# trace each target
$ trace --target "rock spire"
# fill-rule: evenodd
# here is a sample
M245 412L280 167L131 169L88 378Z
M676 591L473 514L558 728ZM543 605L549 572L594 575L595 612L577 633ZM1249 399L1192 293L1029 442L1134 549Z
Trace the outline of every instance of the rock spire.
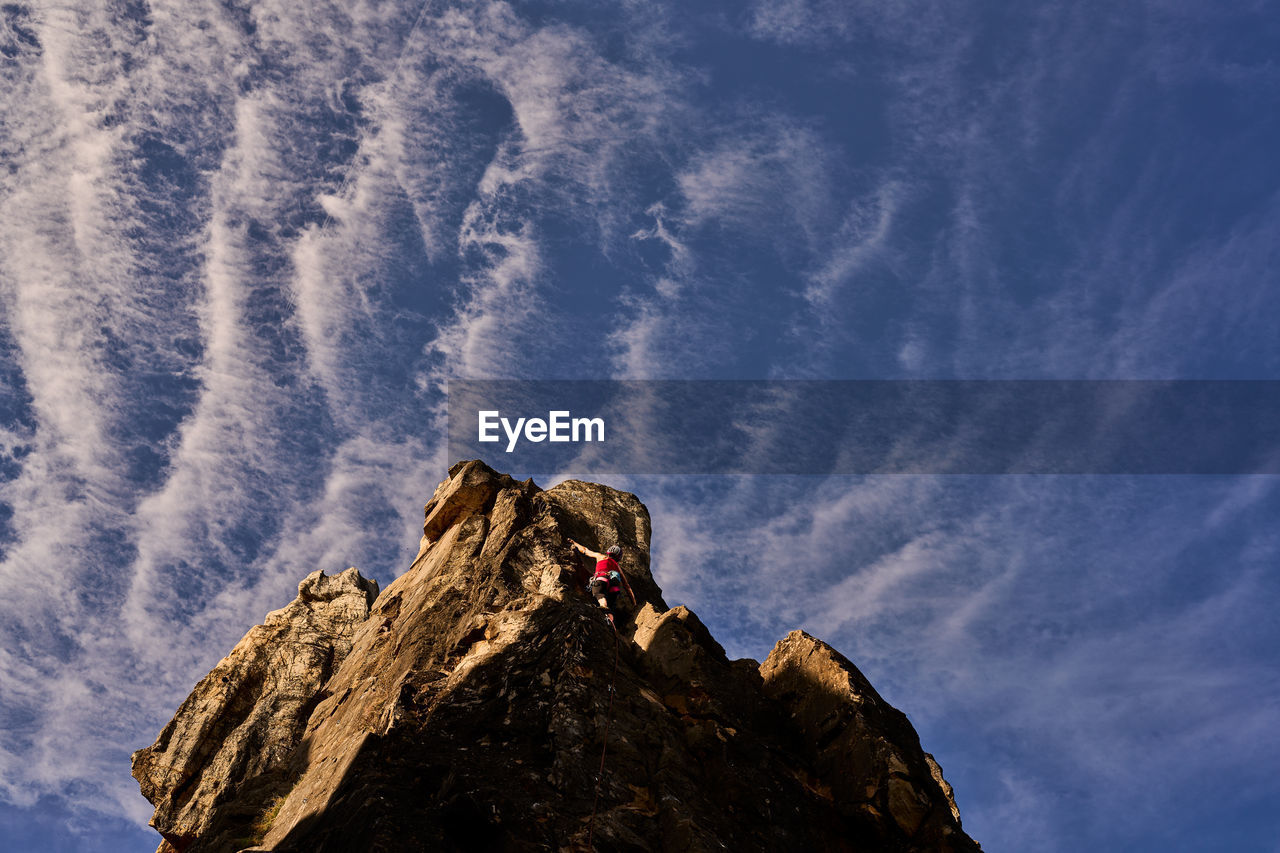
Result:
M165 839L158 853L221 853L225 851L568 851L588 849L624 851L978 851L962 829L950 786L903 714L888 705L849 661L823 642L797 630L782 640L764 662L731 660L691 610L666 605L649 569L650 517L637 497L596 484L569 480L545 491L472 461L455 465L427 505L421 548L411 567L382 593L353 568L331 578L315 571L300 584L298 599L251 630L195 689L153 745L134 754L134 774L156 810L152 823ZM570 537L597 551L617 543L639 604L612 628L581 588L588 566L567 544ZM604 773L597 774L607 731Z

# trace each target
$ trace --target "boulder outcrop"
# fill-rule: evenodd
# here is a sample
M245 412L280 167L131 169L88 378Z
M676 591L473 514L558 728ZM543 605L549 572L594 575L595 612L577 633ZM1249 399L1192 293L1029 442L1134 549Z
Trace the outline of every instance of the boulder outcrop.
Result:
M905 715L885 702L858 669L831 646L797 629L778 643L760 668L766 695L780 703L802 740L804 757L816 775L830 785L830 794L847 818L862 821L869 831L881 832L879 844L890 845L895 837L903 834L925 849L944 849L959 826L959 814L951 789L933 756L923 751L916 733Z
M887 705L848 661L819 641L795 631L765 661L730 660L697 616L685 607L668 608L649 569L649 514L636 497L598 484L569 481L545 491L472 462L456 464L427 505L421 548L411 567L361 614L355 606L315 645L314 676L305 681L267 647L282 641L256 627L193 693L154 746L135 754L134 773L157 808L153 823L176 851L325 851L802 850L977 851L961 827L949 788L904 715ZM638 604L612 626L580 588L589 566L567 543L570 537L597 551L618 543ZM247 691L239 701L209 698L236 656L257 662L261 683L290 683L289 693ZM238 735L252 718L260 733L255 740ZM359 586L360 576L350 569L337 579ZM307 607L300 598L279 614Z
M239 831L258 816L264 801L280 788L286 767L327 680L349 652L355 629L366 620L379 586L351 568L333 577L314 571L299 584L297 598L286 607L268 614L263 624L252 628L196 687L152 746L133 753L132 768L144 796L156 807L152 822L164 838L158 853L187 850L198 838L205 849L236 848Z

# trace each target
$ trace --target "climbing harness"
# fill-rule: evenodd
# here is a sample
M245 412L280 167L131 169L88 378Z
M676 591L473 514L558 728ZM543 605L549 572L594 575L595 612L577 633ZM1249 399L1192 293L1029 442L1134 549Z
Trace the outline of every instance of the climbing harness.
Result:
M620 647L619 637L613 614L608 612L607 617L613 632L615 643L615 655L612 673L608 689L609 701L599 766L596 780L592 812L589 820L587 846L588 851L593 851L593 837L594 823L600 796L606 759L609 731L611 722Z

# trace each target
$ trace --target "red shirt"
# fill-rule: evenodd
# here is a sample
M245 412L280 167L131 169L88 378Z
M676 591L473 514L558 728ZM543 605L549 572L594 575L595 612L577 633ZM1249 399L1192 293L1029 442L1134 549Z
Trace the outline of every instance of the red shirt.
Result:
M611 558L607 557L597 562L594 577L604 577L611 571L619 571L619 567L617 562Z

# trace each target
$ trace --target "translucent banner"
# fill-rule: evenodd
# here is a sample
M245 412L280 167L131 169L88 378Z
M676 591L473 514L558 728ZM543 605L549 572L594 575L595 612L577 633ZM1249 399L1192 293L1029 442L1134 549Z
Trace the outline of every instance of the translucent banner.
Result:
M481 458L507 471L590 474L1280 474L1280 381L1179 380L1175 381L957 381L935 380L849 381L577 381L455 380L449 383L449 449L451 459Z

